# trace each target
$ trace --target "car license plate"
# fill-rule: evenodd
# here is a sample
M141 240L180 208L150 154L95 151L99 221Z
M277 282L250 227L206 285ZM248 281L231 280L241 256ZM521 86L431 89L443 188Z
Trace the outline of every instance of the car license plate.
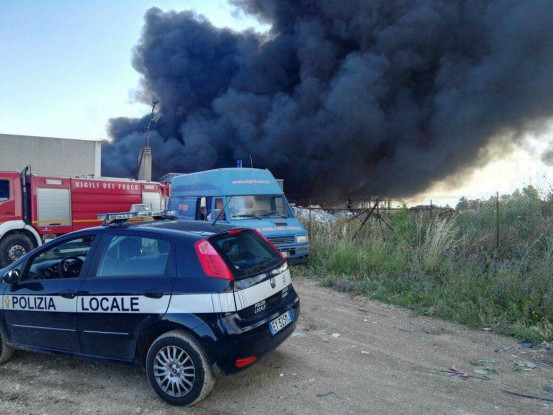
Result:
M292 313L289 311L278 317L269 323L269 326L272 337L273 336L284 328L293 321Z
M286 251L281 251L282 256L285 258L289 257L288 256L288 252Z

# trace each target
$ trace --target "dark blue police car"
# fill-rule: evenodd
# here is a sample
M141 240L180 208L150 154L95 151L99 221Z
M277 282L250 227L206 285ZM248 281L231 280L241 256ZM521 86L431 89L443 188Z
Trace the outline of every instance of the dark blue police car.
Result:
M135 363L145 366L151 386L163 400L175 405L191 405L203 399L210 392L215 380L214 373L229 375L240 371L280 345L294 331L300 310L299 299L292 286L288 266L276 248L255 230L202 222L167 219L134 223L125 220L124 214L109 225L67 234L31 252L0 272L0 364L8 360L15 349L49 352L102 361Z

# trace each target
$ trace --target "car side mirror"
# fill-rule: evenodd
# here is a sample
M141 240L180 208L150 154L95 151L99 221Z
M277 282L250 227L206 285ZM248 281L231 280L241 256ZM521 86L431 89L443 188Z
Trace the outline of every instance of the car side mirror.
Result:
M19 270L18 269L15 269L8 271L3 277L4 282L11 284L17 283L20 279L21 275Z

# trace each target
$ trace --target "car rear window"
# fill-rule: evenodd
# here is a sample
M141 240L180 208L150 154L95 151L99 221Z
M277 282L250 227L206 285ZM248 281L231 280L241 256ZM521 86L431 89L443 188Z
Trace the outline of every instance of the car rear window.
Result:
M215 236L209 239L210 244L214 247L223 258L233 273L236 280L244 278L264 272L282 263L283 261L279 254L265 241L252 230L243 230L237 233L232 232Z

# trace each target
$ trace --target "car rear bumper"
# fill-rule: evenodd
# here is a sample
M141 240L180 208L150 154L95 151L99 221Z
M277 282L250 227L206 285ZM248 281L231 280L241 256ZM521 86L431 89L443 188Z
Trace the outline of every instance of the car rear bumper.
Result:
M242 318L236 313L222 318L210 324L212 331L217 335L217 350L210 359L213 363L214 369L219 375L228 376L239 372L252 365L241 368L236 367L235 362L239 359L255 356L258 360L281 345L295 330L300 313L300 301L295 291L291 290L287 297L276 306L256 315L246 318ZM294 321L273 336L272 337L269 327L269 322L290 310Z

